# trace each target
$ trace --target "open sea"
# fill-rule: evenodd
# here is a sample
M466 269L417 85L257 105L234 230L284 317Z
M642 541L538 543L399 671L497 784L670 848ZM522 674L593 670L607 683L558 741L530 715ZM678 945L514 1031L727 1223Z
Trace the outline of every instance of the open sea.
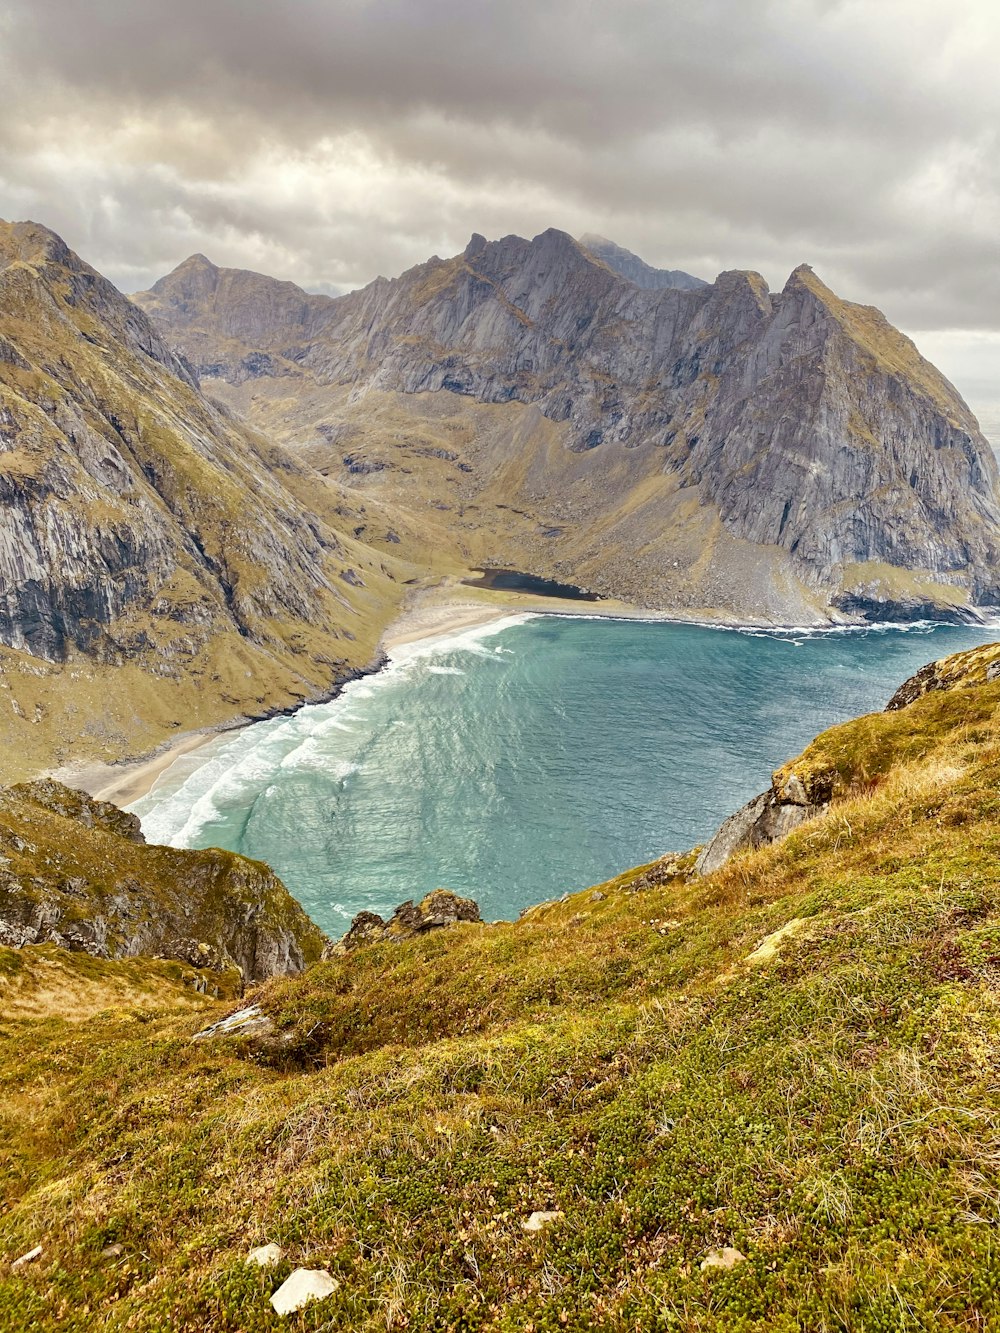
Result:
M441 886L478 899L485 919L512 918L531 904L600 882L631 866L706 840L725 816L769 784L771 771L826 726L884 706L896 687L926 661L1000 637L997 627L912 626L855 630L731 630L659 622L526 614L398 650L384 671L349 684L336 700L226 734L172 764L151 793L131 806L149 839L185 847L224 847L270 863L320 927L336 937L362 908L387 914L402 901Z

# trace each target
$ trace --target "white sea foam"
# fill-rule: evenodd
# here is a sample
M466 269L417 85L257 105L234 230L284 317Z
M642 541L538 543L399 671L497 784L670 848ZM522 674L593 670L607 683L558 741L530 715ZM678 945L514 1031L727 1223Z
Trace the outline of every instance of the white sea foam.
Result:
M514 626L524 624L539 617L542 613L534 612L518 612L478 626L447 632L398 646L389 652L389 667L403 666L412 661L459 651L481 652L484 641Z
M844 635L862 635L874 633L912 633L925 635L945 627L976 629L1000 629L1000 607L979 607L983 620L957 625L950 621L926 619L907 622L890 621L849 624L822 622L806 625L781 625L728 623L713 620L662 615L622 615L566 611L529 613L528 618L540 617L620 623L702 628L754 637L782 639L792 637L811 638Z
M250 810L258 794L281 775L304 770L342 782L359 770L352 757L345 757L343 747L364 740L363 717L366 703L378 692L399 686L418 665L436 675L465 675L461 667L427 660L462 653L493 657L483 642L512 627L536 618L536 613L518 613L478 626L442 634L399 647L390 654L387 664L378 672L348 682L336 698L325 703L306 705L287 717L274 718L229 734L184 757L184 767L169 766L149 793L128 808L139 816L148 839L180 847L195 845L205 831L232 811Z

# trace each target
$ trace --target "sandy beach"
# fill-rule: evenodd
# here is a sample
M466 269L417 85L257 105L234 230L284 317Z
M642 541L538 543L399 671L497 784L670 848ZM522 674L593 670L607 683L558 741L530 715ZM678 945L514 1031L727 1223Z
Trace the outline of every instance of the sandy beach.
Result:
M196 750L215 738L225 727L186 733L161 747L151 755L115 764L94 761L70 765L54 772L51 776L69 786L81 789L97 799L110 801L121 807L125 807L149 792L159 778L180 756Z
M450 580L416 595L415 599L387 629L381 640L381 648L391 656L393 649L427 639L447 636L513 616L526 613L553 615L582 615L613 618L672 619L668 615L640 608L609 598L594 602L526 593L479 588Z
M225 723L215 727L184 733L146 756L117 763L90 761L70 764L52 773L53 777L94 797L124 807L146 796L177 759L198 749L233 727ZM394 649L427 639L453 634L510 616L520 610L539 609L518 604L533 601L550 604L551 599L518 598L516 606L500 595L462 596L456 587L436 587L423 594L388 627L379 646L390 655Z
M381 647L390 657L397 648L438 637L444 637L510 617L520 612L539 609L529 605L489 604L481 601L452 599L447 601L422 601L407 610L390 625L381 639Z

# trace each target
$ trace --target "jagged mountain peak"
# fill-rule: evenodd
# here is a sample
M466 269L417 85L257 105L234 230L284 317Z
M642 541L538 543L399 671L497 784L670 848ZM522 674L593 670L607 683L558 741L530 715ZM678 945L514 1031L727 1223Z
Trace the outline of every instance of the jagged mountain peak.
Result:
M214 285L218 280L221 268L199 252L191 255L175 267L170 273L159 279L152 289L154 292L164 290L169 287L193 282Z
M146 312L129 301L116 287L82 259L55 232L36 222L0 223L0 315L25 322L20 337L30 336L31 325L54 346L67 339L71 344L83 339L96 346L112 347L120 341L129 351L157 363L172 375L193 387L194 382L189 367L171 351Z
M161 326L172 333L175 329L188 326L193 318L230 338L260 339L271 326L303 324L312 313L333 303L335 298L307 293L293 282L275 278L249 270L217 266L200 253L190 257L154 284L148 292L135 293L131 299L155 317Z
M51 262L66 263L75 257L60 236L42 224L30 220L10 222L0 219L0 256L8 263L18 261L33 264Z
M218 267L203 254L200 252L195 252L184 261L177 267L182 269L190 266L203 267L218 271Z
M802 263L792 271L781 293L782 302L799 299L822 311L856 347L861 348L882 373L900 376L912 388L927 398L949 423L973 437L981 438L978 424L961 395L939 370L924 358L912 340L894 326L878 308L845 300L834 292L816 273L810 264Z
M563 563L546 565L554 578L585 567L588 585L625 596L653 596L657 604L738 605L744 617L783 601L788 615L810 615L809 605L892 614L930 602L947 610L969 598L991 601L1000 594L1000 476L973 417L955 390L878 311L842 300L805 264L795 269L780 292L772 294L760 273L734 269L688 287L636 282L588 245L553 227L531 238L473 236L461 255L416 266L399 277L318 305L276 301L271 290L221 289L211 302L169 312L170 331L195 362L232 387L277 375L302 378L311 401L323 401L323 438L345 413L344 395L393 394L405 419L410 397L445 394L484 404L530 406L557 430L565 452L519 458L513 485L550 514L550 528L567 533ZM770 550L771 575L744 577L745 556L731 542ZM267 395L229 400L256 415ZM697 512L675 518L682 493L691 496ZM561 548L554 537L535 558L552 562ZM712 550L719 574L692 554ZM631 517L636 494L644 497L645 517ZM596 453L592 465L565 458ZM804 589L789 601L780 587ZM408 455L406 476L421 470ZM445 396L436 411L454 413Z
M518 263L543 261L554 262L563 261L582 262L593 266L593 256L570 234L558 228L550 227L530 238L511 233L491 242L478 233L474 233L461 258L474 264L486 255L505 263Z
M796 266L791 272L782 290L786 292L803 289L811 293L820 299L827 301L841 301L832 290L816 273L812 265L804 262Z

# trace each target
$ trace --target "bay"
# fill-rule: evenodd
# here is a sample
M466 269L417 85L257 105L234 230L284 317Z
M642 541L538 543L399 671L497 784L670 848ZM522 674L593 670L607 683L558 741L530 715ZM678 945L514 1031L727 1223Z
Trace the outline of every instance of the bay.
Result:
M335 936L364 908L386 915L400 902L441 886L478 899L485 919L514 918L523 907L604 880L631 866L706 840L725 816L769 784L771 771L828 725L883 707L896 686L925 662L994 639L997 629L927 625L846 630L737 631L683 624L570 616L523 616L398 650L386 670L350 684L336 700L226 734L172 764L151 793L132 805L149 839L187 847L221 846L270 863L317 923Z

